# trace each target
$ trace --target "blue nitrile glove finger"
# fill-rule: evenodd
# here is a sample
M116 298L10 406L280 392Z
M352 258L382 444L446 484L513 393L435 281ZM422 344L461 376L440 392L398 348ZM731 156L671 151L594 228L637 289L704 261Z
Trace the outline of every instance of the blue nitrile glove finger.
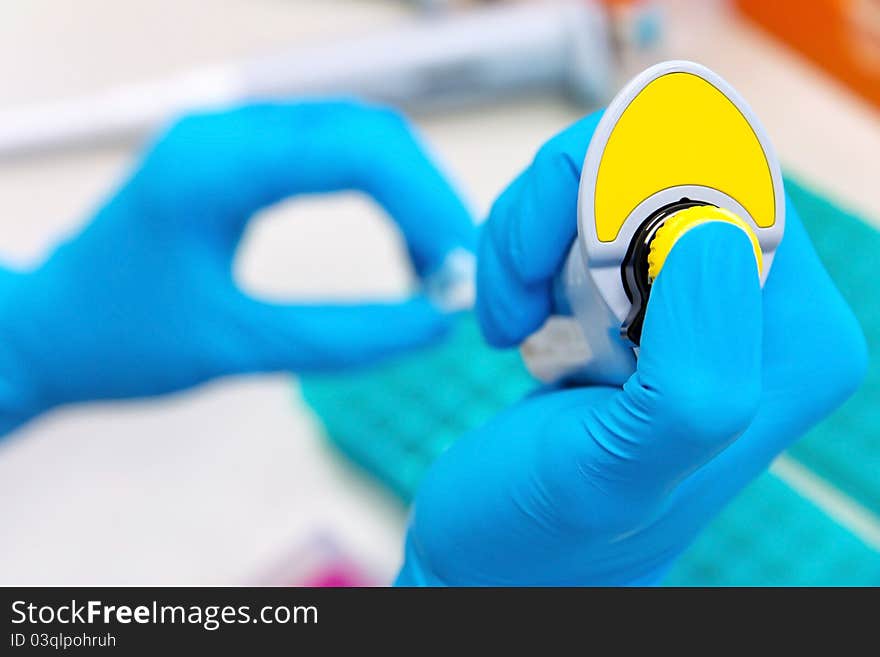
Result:
M229 238L227 246L233 249L242 230L254 211L293 195L359 189L378 201L400 228L420 273L430 273L455 247L473 248L474 224L455 192L430 160L404 118L394 110L345 101L250 105L224 113L195 115L181 120L159 139L134 176L127 191L152 208L178 215L183 207L194 213L189 222L210 225L218 238Z
M540 149L531 165L510 184L494 203L488 220L481 231L478 252L478 292L476 312L485 337L490 344L500 347L516 345L540 327L552 310L551 282L562 266L577 232L577 193L582 165L588 144L601 116L600 111L580 121L549 141Z
M598 387L556 392L529 399L453 446L431 472L418 495L400 583L483 583L636 584L655 583L718 511L780 452L849 396L861 381L867 362L865 342L856 320L818 260L793 206L787 201L786 232L761 295L760 393L756 414L742 435L714 457L710 448L724 442L719 435L696 441L694 451L679 448L690 434L703 437L699 422L682 444L669 437L670 415L648 407L624 406L621 417L609 415L609 408L622 397L615 389ZM551 307L549 282L566 256L576 230L576 203L581 164L599 114L582 120L547 143L533 163L500 197L481 236L478 284L478 313L487 339L497 345L514 345L542 324ZM677 324L685 307L699 318L700 303L715 308L709 299L688 306L686 276L678 293L672 289L669 257L649 304L637 373L623 391L636 392L634 380L674 391L679 369L684 382L695 375L652 347L681 347L680 358L688 359L687 343L655 338ZM722 427L749 398L740 388L739 370L725 364L724 355L746 344L738 341L742 316L725 329L691 335L703 359L713 342L717 360L704 360L705 396L687 399L697 410L705 402L705 411L689 417L717 416ZM672 461L653 470L639 470L646 436L641 431L657 421L656 455L668 454ZM605 460L572 458L583 441L595 445ZM683 240L672 249L679 267L686 267L681 248L697 248ZM620 450L593 438L613 429ZM644 483L622 475L621 462L645 476ZM574 466L585 482L580 492L569 484ZM726 302L744 310L739 294L728 293ZM657 304L657 293L662 290L668 303ZM675 472L689 475L676 485ZM662 493L664 480L672 488Z
M657 565L652 559L636 562L626 547L628 537L652 523L675 486L732 442L751 422L760 396L761 358L761 298L756 265L749 240L738 228L717 222L691 230L674 247L653 288L646 315L638 369L622 389L598 388L554 392L532 398L455 444L430 471L416 499L403 582L410 567L450 584L526 584L613 583L624 568L630 580L647 576Z
M235 283L232 272L234 254L249 218L259 209L291 195L349 189L362 191L377 200L400 227L419 274L431 274L454 248L473 249L474 227L458 196L426 156L402 118L391 111L348 102L307 102L294 104L258 105L182 119L155 142L131 177L80 234L60 246L38 269L25 273L4 272L0 280L0 416L0 432L54 405L82 400L144 396L176 391L220 375L273 370L324 370L362 364L434 340L446 327L449 319L421 295L398 303L329 306L269 303L246 295Z

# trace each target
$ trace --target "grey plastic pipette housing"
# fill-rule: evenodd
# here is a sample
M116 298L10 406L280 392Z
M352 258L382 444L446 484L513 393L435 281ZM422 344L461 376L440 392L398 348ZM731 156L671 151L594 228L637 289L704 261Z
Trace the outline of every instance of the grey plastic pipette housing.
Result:
M622 385L635 370L639 350L621 336L621 327L632 305L623 284L621 266L634 235L641 224L656 211L684 198L728 210L744 221L756 234L763 256L762 286L766 279L784 232L785 216L785 198L780 167L772 145L759 121L743 98L722 78L702 65L687 61L669 61L652 66L631 80L611 102L602 117L588 147L581 175L578 204L578 234L561 271L554 282L556 312L543 327L524 342L521 349L524 362L533 375L546 382L565 380L582 384ZM598 172L606 144L620 117L636 96L653 80L671 73L688 73L698 76L723 93L745 119L760 144L770 172L775 202L775 221L771 227L760 227L740 203L722 190L689 183L684 179L681 184L658 190L636 206L624 220L616 238L611 242L601 242L596 234L593 201Z

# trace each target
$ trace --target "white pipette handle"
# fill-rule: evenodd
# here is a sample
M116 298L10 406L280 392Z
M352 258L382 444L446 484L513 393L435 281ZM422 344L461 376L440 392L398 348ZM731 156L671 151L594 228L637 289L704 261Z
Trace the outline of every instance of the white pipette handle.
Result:
M605 12L598 4L584 1L498 7L418 21L385 33L258 58L223 67L200 70L154 82L128 85L100 94L0 112L0 156L140 136L187 111L226 106L254 99L287 99L299 96L354 96L399 106L420 108L459 103L526 90L563 90L578 100L598 104L605 100L612 83L611 49Z

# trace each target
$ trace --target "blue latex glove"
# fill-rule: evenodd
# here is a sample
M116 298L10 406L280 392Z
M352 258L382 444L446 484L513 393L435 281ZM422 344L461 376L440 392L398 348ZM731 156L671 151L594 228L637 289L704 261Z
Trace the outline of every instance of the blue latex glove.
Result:
M691 230L675 246L654 285L647 310L637 370L622 388L596 387L547 392L530 397L455 443L430 470L416 498L399 584L524 585L619 585L657 583L695 536L744 485L763 471L777 454L838 405L855 390L866 368L866 347L857 322L818 260L794 208L788 203L786 233L762 293L748 239L737 228L715 222ZM600 116L592 115L551 140L495 203L479 249L478 312L487 340L498 346L515 345L539 327L550 312L552 276L558 271L575 235L578 182L585 151Z
M223 113L193 116L179 121L150 149L132 176L78 236L63 244L34 272L0 274L0 434L54 405L86 400L148 396L176 391L222 375L281 370L308 371L342 368L366 363L432 341L443 333L449 319L420 294L400 303L356 305L289 305L263 302L240 291L232 275L233 256L248 221L257 210L293 195L350 189L362 191L379 202L401 229L418 274L435 271L449 252L458 247L473 249L476 234L466 208L423 152L404 121L392 111L343 102L250 106ZM327 267L335 266L333 253L327 253Z

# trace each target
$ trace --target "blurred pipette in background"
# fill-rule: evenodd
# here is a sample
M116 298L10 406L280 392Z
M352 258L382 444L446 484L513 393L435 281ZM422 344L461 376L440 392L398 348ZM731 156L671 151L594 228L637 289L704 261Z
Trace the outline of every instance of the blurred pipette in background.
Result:
M139 137L182 112L223 107L243 101L317 95L350 95L413 109L432 108L521 92L560 92L591 106L606 101L614 84L611 38L605 9L599 2L583 0L572 2L504 5L424 19L395 29L342 42L294 50L212 68L196 70L165 79L122 86L97 95L0 111L0 156Z

